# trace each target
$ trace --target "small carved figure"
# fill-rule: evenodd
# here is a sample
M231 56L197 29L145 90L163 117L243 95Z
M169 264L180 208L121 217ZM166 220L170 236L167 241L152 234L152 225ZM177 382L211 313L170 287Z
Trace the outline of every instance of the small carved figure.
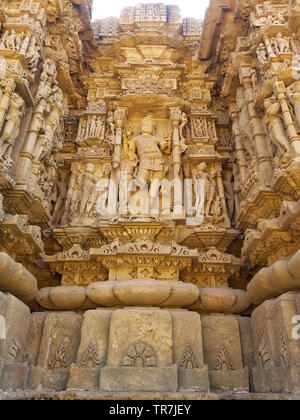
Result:
M107 121L108 127L106 135L107 137L114 136L115 136L115 130L114 115L112 111L110 111L108 112Z
M266 64L268 61L268 55L267 50L264 44L262 43L260 43L256 51L258 62L262 65Z
M53 226L58 224L60 220L64 210L64 206L68 190L67 185L68 173L64 170L62 170L58 172L58 177L56 185L58 194L57 195L57 199L55 207L52 216L52 222Z
M225 171L224 174L224 178L223 183L225 192L225 196L227 203L229 218L232 219L234 213L235 203L234 194L234 190L232 182L232 175L231 171Z
M290 46L289 39L283 37L281 33L280 32L276 34L275 41L275 46L276 54L285 53L291 52L290 51Z
M212 171L211 175L205 162L201 162L197 167L192 173L195 197L196 197L195 204L196 212L199 204L201 200L200 194L202 193L198 189L198 185L197 180L204 180L204 211L205 216L209 216L211 213L212 206L216 193L216 185L214 179L214 174Z
M96 185L97 179L95 175L95 167L94 165L89 163L86 167L86 172L84 177L83 184L81 187L82 193L80 204L79 217L83 217L87 215L87 208L89 201L90 198L94 192L95 187Z
M30 41L28 48L26 52L26 61L32 73L35 73L37 70L37 66L40 59L40 49L36 44L36 40L34 36L33 36Z

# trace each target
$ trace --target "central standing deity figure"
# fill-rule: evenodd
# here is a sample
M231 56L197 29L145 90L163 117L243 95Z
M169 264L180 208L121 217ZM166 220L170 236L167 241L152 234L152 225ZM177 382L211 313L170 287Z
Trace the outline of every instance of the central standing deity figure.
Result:
M148 116L142 120L141 127L141 135L135 137L130 141L129 148L129 156L132 161L136 159L136 153L138 157L139 165L136 180L149 183L154 179L161 180L165 177L166 170L163 153L170 154L170 142L159 138L153 135L154 131L155 123L152 116Z

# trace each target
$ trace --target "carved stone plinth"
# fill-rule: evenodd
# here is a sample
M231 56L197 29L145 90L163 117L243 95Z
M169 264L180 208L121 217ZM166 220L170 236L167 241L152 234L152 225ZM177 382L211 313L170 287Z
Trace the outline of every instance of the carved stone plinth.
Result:
M49 212L42 202L38 197L34 197L29 191L26 185L17 185L13 190L8 191L5 197L4 202L4 210L8 213L14 215L16 214L27 215L30 223L35 224L43 228L48 228L50 219L50 215Z
M241 206L241 212L238 219L237 228L241 230L244 230L248 228L254 228L256 225L259 219L265 219L269 218L278 217L282 203L282 201L279 194L271 190L260 190L255 196L247 199Z

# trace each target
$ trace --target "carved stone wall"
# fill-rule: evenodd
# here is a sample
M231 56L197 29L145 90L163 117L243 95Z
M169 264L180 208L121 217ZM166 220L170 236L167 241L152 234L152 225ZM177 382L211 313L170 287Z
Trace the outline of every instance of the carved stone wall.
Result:
M0 10L0 320L8 324L6 340L0 343L0 388L62 391L73 388L117 393L141 391L175 393L220 391L295 392L299 389L299 341L292 342L288 331L289 315L297 316L299 283L300 211L300 14L298 1L211 0L204 20L182 17L178 6L151 3L125 8L120 16L91 22L92 0L2 0ZM280 334L274 333L274 324L280 319ZM276 381L285 371L288 379ZM268 385L274 380L279 386Z

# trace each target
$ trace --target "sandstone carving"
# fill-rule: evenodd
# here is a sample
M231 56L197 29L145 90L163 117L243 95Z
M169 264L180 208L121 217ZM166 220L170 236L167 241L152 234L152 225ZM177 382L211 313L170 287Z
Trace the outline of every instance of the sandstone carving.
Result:
M73 397L126 399L147 398L162 399L217 398L218 393L236 397L234 393L275 393L282 398L300 391L300 363L298 318L300 307L300 75L300 1L211 0L204 18L182 16L179 7L161 3L131 4L117 16L92 21L92 0L1 0L0 11L0 399L16 398L21 389L31 398Z

